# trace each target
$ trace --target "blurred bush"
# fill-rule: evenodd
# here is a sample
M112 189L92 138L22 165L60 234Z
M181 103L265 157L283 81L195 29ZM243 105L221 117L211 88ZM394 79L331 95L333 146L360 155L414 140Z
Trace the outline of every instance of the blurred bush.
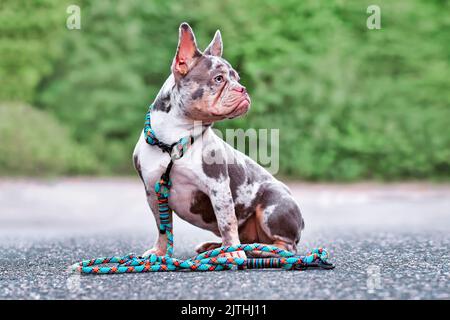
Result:
M280 174L314 180L395 179L412 178L450 178L450 102L449 29L448 2L435 0L425 2L418 0L378 1L382 14L382 30L368 30L366 26L366 8L372 1L299 1L295 0L211 1L115 1L109 0L81 1L82 30L65 30L64 22L56 23L61 15L65 20L67 3L47 0L27 2L30 24L38 26L45 36L42 42L33 42L40 50L28 47L22 30L9 23L8 41L21 47L19 56L34 56L36 51L38 59L15 59L13 54L0 64L0 72L18 67L24 75L32 74L34 80L29 83L21 78L13 82L14 87L0 97L24 99L52 114L69 130L70 137L91 151L93 156L111 173L128 173L132 171L131 153L142 127L144 113L168 74L177 41L177 30L180 22L188 21L195 30L200 47L206 47L217 28L221 29L224 42L224 55L239 72L252 97L253 107L247 117L217 124L218 128L280 128ZM14 2L7 1L2 7L10 21L22 16ZM5 48L1 40L0 56L4 56Z
M66 129L59 124L52 116L28 105L16 104L0 104L0 119L8 119L8 121L0 121L0 175L31 175L35 176L51 174L72 174L80 172L91 173L98 173L99 169L95 159L85 147L79 145L72 140Z
M30 102L35 97L36 89L42 78L52 72L55 62L62 53L60 45L58 35L62 33L65 19L63 7L57 5L57 1L51 0L38 0L34 1L22 0L1 0L0 5L0 101L16 100Z

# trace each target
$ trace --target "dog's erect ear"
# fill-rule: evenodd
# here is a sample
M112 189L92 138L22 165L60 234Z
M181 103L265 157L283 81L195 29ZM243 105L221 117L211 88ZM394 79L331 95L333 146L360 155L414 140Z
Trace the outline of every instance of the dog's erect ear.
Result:
M187 74L192 67L196 59L202 55L200 51L198 50L194 34L190 26L185 22L180 25L179 30L179 39L176 56L175 57L172 64L172 72L176 75L178 74L183 76L183 75Z
M217 30L213 39L206 49L205 48L204 54L209 55L211 55L221 57L222 55L223 50L223 46L221 34L219 30Z

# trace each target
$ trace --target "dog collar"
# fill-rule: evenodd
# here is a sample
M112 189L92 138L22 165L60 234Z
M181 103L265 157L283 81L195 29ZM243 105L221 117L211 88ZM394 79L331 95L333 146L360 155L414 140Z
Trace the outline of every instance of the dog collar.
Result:
M181 158L190 147L193 143L195 139L192 135L184 137L172 144L167 144L157 139L154 131L151 127L151 111L153 107L153 104L150 106L145 118L144 133L146 142L150 145L155 145L159 147L162 151L169 154L172 160L176 160Z

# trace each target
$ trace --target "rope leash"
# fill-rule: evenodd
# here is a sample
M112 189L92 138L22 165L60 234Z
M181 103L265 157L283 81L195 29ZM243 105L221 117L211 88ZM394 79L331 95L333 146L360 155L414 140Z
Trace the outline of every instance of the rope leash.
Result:
M235 246L227 246L204 252L193 258L184 260L173 258L167 255L163 256L152 254L146 257L138 257L132 254L122 257L108 257L82 261L72 266L72 270L87 274L109 274L153 272L186 270L197 271L218 271L234 269L251 269L274 268L282 268L288 270L304 270L310 268L332 269L334 266L326 261L328 254L326 250L321 248L315 249L307 256L296 256L291 252L280 249L274 246L269 246L256 243L254 244L243 244ZM220 257L218 256L228 252L235 252L242 251L248 252L255 251L259 251L278 254L281 258L250 258ZM112 263L118 266L101 266Z
M195 140L192 136L184 137L172 145L165 144L157 139L151 127L151 120L150 115L151 107L146 115L144 131L146 142L151 145L155 145L169 154L171 159L166 170L155 185L155 190L158 200L158 207L160 220L159 232L166 235L167 241L166 255L161 256L152 254L143 257L132 254L121 257L116 256L85 260L71 266L71 270L86 274L111 274L153 272L186 270L197 271L218 271L234 269L248 269L281 268L288 270L303 270L311 268L333 269L334 265L328 262L328 252L323 248L313 249L307 256L298 256L291 252L273 246L256 243L252 244L243 244L232 246L225 246L204 252L192 258L184 260L173 258L173 238L172 211L168 203L172 183L170 179L170 172L173 165L173 161L182 157ZM239 251L250 252L263 252L280 256L276 258L255 258L223 257L225 254ZM115 264L115 266L106 266L109 264Z

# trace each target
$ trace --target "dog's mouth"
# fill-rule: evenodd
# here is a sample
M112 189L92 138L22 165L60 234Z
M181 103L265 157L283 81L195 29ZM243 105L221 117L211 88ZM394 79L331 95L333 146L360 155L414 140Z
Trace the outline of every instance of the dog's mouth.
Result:
M225 106L221 106L215 110L211 110L211 115L215 118L219 120L224 119L233 119L240 116L244 114L249 110L251 103L250 97L246 91L245 93L241 94L233 99L234 100L231 105Z
M251 103L250 97L247 95L245 95L242 99L238 101L232 111L226 114L226 118L231 119L233 119L242 115L246 113L250 107Z

